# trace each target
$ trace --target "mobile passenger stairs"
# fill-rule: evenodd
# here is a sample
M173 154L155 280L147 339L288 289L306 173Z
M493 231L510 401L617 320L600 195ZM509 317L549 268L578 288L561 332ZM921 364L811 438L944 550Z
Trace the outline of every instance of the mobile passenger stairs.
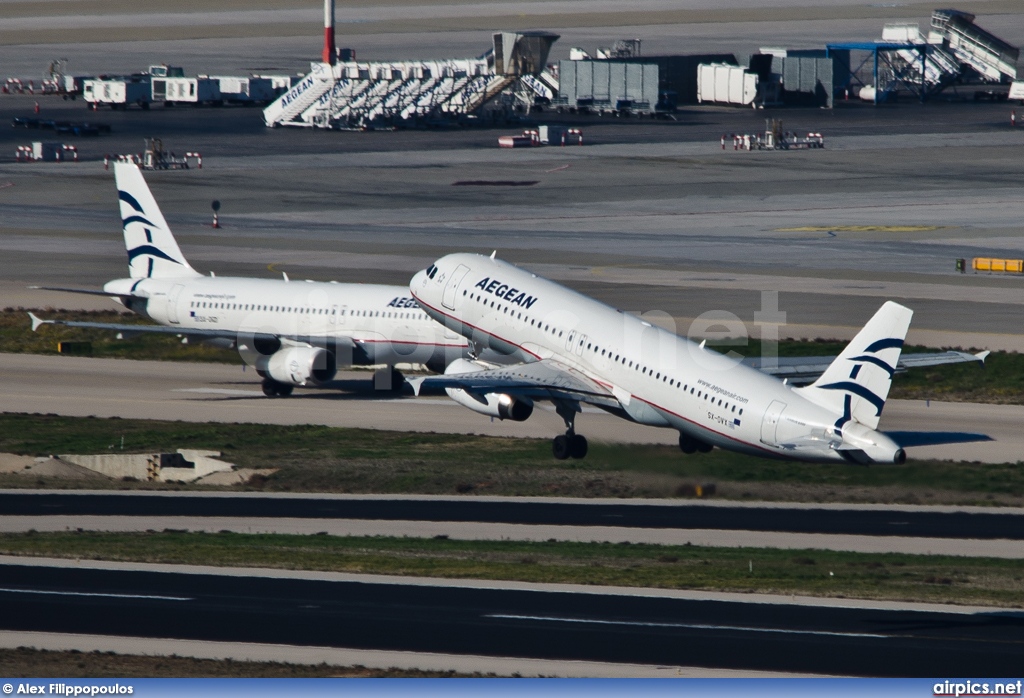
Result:
M434 123L438 121L457 122L466 117L477 115L500 96L511 92L515 100L532 102L540 98L550 99L557 91L557 79L542 75L550 48L559 35L542 32L493 34L493 48L477 58L421 61L313 63L309 74L264 110L265 123L270 127L287 126L363 130Z
M942 9L933 11L930 32L925 37L917 24L889 24L884 27L882 41L871 43L830 44L826 50L831 54L839 51L866 52L867 56L857 65L851 63L849 90L859 88L863 97L876 103L884 102L901 92L909 93L924 101L951 86L968 83L1009 83L1016 79L1019 49L976 25L972 14L952 9Z

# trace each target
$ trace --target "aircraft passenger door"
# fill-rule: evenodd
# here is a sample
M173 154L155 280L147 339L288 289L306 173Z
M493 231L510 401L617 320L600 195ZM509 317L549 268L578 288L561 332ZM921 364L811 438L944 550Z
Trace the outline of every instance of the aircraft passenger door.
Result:
M577 339L575 349L575 353L580 356L586 343L587 335L580 334Z
M184 287L182 284L176 284L173 287L168 297L168 303L167 310L169 323L180 324L180 321L178 313L177 302L181 292Z
M330 313L329 321L332 326L345 326L345 312L346 306L332 305Z
M777 428L782 414L787 404L780 401L773 401L769 406L764 415L761 427L761 441L766 444L773 445L777 445Z
M567 352L571 353L574 348L574 343L578 333L574 330L570 330L567 336L565 348Z
M444 290L442 300L442 305L449 309L454 310L456 306L456 302L460 285L469 270L467 266L460 264L451 276Z

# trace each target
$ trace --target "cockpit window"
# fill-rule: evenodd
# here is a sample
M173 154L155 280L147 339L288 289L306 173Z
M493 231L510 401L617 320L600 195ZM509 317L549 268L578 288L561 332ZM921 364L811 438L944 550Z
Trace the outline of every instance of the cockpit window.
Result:
M432 264L426 269L426 274L428 278L433 279L436 274L438 270L436 266Z

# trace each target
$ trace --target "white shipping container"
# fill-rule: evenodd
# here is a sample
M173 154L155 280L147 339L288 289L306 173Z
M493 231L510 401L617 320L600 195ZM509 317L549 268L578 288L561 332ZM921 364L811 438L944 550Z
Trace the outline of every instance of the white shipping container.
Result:
M151 86L149 80L119 79L91 79L85 81L83 88L83 96L88 103L99 105L108 105L112 107L126 107L132 104L138 104L147 109L151 99Z
M248 99L249 95L249 78L219 76L212 78L219 81L220 92L227 99Z
M698 66L698 101L749 105L753 103L757 96L758 88L758 75L742 67L724 64L703 64Z
M730 90L729 86L730 84L731 71L729 66L721 65L713 66L713 89L711 101L728 101L728 97Z
M544 144L560 144L565 129L560 126L538 125L538 134L540 142Z
M1015 81L1011 83L1008 99L1013 100L1024 100L1024 81Z
M220 101L221 97L218 82L205 77L171 77L167 78L155 78L153 82L152 95L153 101L163 101L169 103L206 104Z
M261 103L267 103L271 102L290 88L290 78L286 77L254 77L249 79L249 99L254 102Z
M290 88L292 82L288 76L256 76L248 77L214 76L210 78L219 82L220 93L223 100L230 102L246 104L253 103L270 103Z
M32 148L33 158L38 161L44 161L53 162L62 160L63 144L51 142L32 142Z
M921 35L919 25L915 23L893 23L884 25L882 37L883 42L906 44L910 43L915 44L919 44L924 43L924 37Z
M277 92L282 93L290 89L293 84L293 80L291 76L279 76L270 75L266 76L254 76L262 80L269 80L271 84L272 89Z
M745 74L741 71L730 71L730 75L728 97L727 102L734 104L747 104L744 100L744 80Z

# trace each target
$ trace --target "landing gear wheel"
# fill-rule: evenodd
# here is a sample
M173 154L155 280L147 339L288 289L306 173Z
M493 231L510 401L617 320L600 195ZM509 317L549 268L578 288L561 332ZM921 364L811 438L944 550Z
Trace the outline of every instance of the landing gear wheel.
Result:
M569 458L572 453L570 437L563 435L559 435L553 439L552 448L553 456L558 460L565 460Z
M697 442L692 438L684 434L680 434L679 439L679 446L682 452L686 454L694 454L697 450Z
M396 369L392 368L378 369L374 374L373 383L375 390L387 391L396 393L401 392L406 382L404 375Z
M587 455L588 449L588 443L586 438L581 435L575 434L569 437L569 443L570 457L574 459L582 459Z
M710 453L713 449L713 445L702 441L697 442L697 451L700 453Z
M262 388L264 395L271 398L282 397L287 397L292 394L294 386L287 384L281 383L270 378L265 378L262 383Z

